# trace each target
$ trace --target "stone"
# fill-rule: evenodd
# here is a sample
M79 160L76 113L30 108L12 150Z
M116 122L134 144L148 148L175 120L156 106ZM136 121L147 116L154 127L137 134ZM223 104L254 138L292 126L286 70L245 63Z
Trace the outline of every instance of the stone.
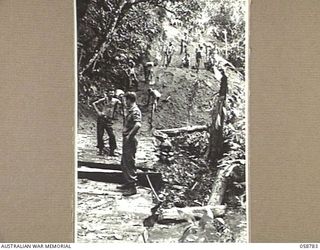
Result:
M172 147L172 143L167 139L165 141L160 144L160 149L162 150L171 151Z

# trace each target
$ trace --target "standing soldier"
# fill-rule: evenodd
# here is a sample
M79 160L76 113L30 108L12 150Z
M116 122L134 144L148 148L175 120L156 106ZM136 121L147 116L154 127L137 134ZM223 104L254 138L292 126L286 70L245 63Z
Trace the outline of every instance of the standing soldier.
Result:
M174 52L174 47L172 43L173 42L169 42L169 44L166 49L165 51L166 61L166 67L168 67L171 62L172 56Z
M180 50L180 54L183 54L181 53L186 52L188 42L189 38L188 40L188 36L187 32L184 32L184 35L182 39L181 37L181 41L180 48L181 46Z
M202 52L203 54L202 49L203 47L199 44L198 48L196 50L196 68L198 73L202 59Z
M187 46L189 40L188 37L188 33L186 32L185 31L182 39L181 37L180 50L180 55L182 54L185 47L186 46Z
M126 183L117 189L124 190L123 196L129 196L133 195L137 193L136 184L137 186L137 170L135 164L135 153L136 155L138 141L135 137L141 126L141 112L136 103L136 94L133 92L127 92L125 95L125 100L126 106L128 110L125 120L123 131L123 146L121 163L121 167Z
M147 62L145 66L146 67L145 80L146 84L149 86L151 86L155 84L155 79L154 68L153 70L154 63L152 62Z
M114 96L114 92L113 90L109 90L107 94L102 98L94 102L93 105L98 115L97 124L97 146L99 149L99 155L102 155L104 150L104 142L103 138L105 129L109 137L109 144L110 150L109 155L111 156L115 156L114 152L117 147L116 144L116 140L115 135L113 131L112 124L113 126L112 118L114 114L114 109L116 108L117 104L121 104L121 102L117 99L112 96ZM99 110L98 105L102 107Z
M136 89L137 91L138 89L138 81L135 71L135 65L136 65L134 61L131 58L128 63L129 69L128 67L127 74L129 78L129 84L128 89L130 89L132 87L133 83Z
M190 55L186 52L182 60L182 66L186 68L189 68L190 62Z

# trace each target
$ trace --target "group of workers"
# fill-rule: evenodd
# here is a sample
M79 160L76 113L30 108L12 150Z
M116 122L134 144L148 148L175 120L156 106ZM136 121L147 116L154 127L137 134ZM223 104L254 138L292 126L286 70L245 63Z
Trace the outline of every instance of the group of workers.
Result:
M123 196L129 196L137 193L136 185L137 183L137 170L135 164L135 157L138 142L136 138L136 135L141 126L142 115L137 103L137 97L135 92L128 91L126 92L120 89L110 89L105 92L103 97L92 103L93 106L98 116L97 121L97 146L99 155L103 155L107 153L104 143L104 134L107 133L109 138L109 156L116 156L117 142L113 127L113 123L119 113L123 115L123 142L121 160L121 167L126 181L125 185L119 186L119 189L123 191ZM159 91L153 88L154 80L153 70L151 70L153 65L149 63L147 66L148 70L147 69L148 74L145 77L149 84L147 92L148 97L146 106L153 105L156 111L161 94ZM135 65L134 61L129 59L127 72L129 79L129 88L138 86L138 79L135 72Z
M129 80L129 86L124 91L120 89L109 89L101 99L93 102L93 106L98 115L97 124L97 147L99 150L98 154L103 156L106 152L104 149L104 133L107 132L109 139L109 156L116 156L115 151L117 147L116 137L113 128L113 121L119 113L123 115L123 143L121 161L121 167L126 181L125 185L119 186L119 189L124 191L123 196L129 196L137 193L136 185L137 183L137 170L135 164L135 157L138 142L136 138L137 133L141 127L141 123L142 117L141 112L137 104L137 97L135 92L128 91L134 87L138 91L139 81L135 69L136 65L133 59L129 59L126 70L125 71ZM218 51L215 45L212 46L204 44L199 44L196 49L195 54L196 67L197 73L202 63L206 69L210 70L217 65L217 59ZM146 106L152 105L153 111L157 110L158 103L161 97L161 93L154 88L155 82L155 78L153 68L154 62L147 62L144 66L145 81L148 87L147 93L148 97ZM182 67L190 68L190 55L188 49L189 41L188 34L185 32L180 45L180 55L183 54L182 63ZM164 50L164 60L162 66L168 67L172 60L172 56L175 50L171 41ZM219 96L225 98L227 90L227 78L223 69L217 67L221 74L221 83Z
M205 43L199 43L195 50L195 63L193 67L198 73L201 66L202 68L213 71L213 66L218 66L219 60L218 56L220 52L215 44ZM182 56L182 67L187 68L191 67L191 58L189 48L190 43L188 33L185 31L180 41L180 56ZM171 40L168 44L163 50L163 55L164 53L162 65L164 67L169 67L172 60L173 55L175 51L175 48Z
M118 187L122 191L124 196L130 196L137 193L136 185L137 183L137 172L135 164L135 156L138 142L136 138L137 133L141 127L141 121L142 117L141 112L136 102L136 96L135 92L125 92L127 93L120 92L118 97L114 90L109 90L104 97L94 102L93 105L98 115L97 124L97 146L99 149L99 153L101 156L104 152L104 139L103 141L104 132L106 131L109 137L109 145L110 149L109 154L111 156L115 156L115 151L117 148L116 138L112 127L116 108L121 105L125 111L124 116L124 120L122 132L123 142L122 148L121 167L126 183Z

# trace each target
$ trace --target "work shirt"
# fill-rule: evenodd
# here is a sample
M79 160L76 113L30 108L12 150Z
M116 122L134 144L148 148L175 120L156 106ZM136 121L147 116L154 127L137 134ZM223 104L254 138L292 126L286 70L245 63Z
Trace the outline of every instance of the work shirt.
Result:
M123 135L126 136L129 134L129 133L133 128L136 123L137 122L141 122L142 118L141 112L137 104L134 104L128 111L128 113L126 117L124 126L123 131Z

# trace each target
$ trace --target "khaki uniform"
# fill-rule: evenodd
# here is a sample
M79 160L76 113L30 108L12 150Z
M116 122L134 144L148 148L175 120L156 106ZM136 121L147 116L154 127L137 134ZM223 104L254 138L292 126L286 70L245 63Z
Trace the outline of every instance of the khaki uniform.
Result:
M133 137L128 140L123 139L123 149L121 163L121 168L122 170L127 183L131 184L135 184L137 181L137 170L135 164L135 156L137 148L138 143L137 138ZM137 122L141 122L142 116L141 117L141 112L137 105L135 103L129 110L127 115L125 121L123 132L123 137L127 136Z

